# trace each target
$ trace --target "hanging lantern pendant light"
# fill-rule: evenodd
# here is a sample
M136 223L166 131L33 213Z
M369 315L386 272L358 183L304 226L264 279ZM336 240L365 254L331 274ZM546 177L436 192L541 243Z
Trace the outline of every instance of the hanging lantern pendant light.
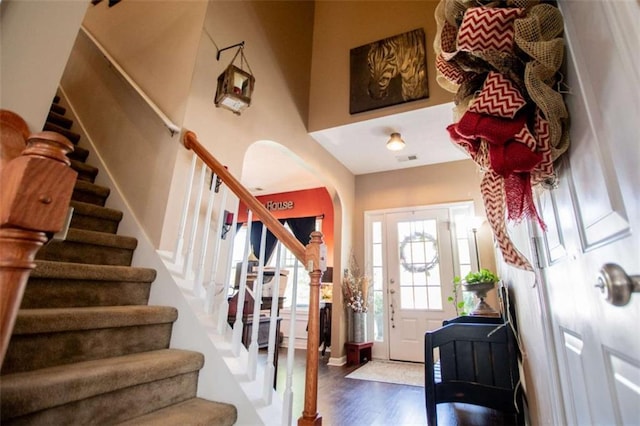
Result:
M251 104L251 97L254 89L255 79L251 73L251 69L244 55L244 42L219 50L216 57L219 59L220 52L232 47L238 46L238 49L229 65L218 78L215 99L215 105L229 110L238 115ZM233 64L239 56L240 58L240 68ZM248 71L243 70L245 65Z

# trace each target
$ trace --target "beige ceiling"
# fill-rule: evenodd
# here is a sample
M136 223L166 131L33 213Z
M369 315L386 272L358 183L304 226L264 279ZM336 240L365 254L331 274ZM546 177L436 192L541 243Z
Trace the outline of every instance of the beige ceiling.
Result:
M359 175L455 161L467 158L466 154L450 142L446 128L452 121L452 112L453 104L448 103L368 120L314 132L310 134L313 138L355 175ZM325 186L322 180L306 168L304 162L281 145L266 141L261 141L251 146L245 157L242 183L256 195L263 195ZM385 145L391 132L400 132L407 146L402 150L395 152L387 150Z

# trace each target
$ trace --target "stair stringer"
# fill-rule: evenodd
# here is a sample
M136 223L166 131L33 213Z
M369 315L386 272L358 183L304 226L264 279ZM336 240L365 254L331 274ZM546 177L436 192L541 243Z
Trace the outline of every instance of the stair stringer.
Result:
M156 269L157 273L156 279L151 287L149 305L174 306L178 311L178 318L174 324L170 347L191 350L203 353L205 357L205 364L199 373L197 397L233 404L237 409L238 416L236 425L280 425L283 415L280 395L274 391L272 404L267 406L263 403L262 394L264 370L259 368L255 381L249 381L246 371L248 352L243 346L238 357L232 354L230 342L231 327L227 331L227 336L218 334L210 316L204 313L202 303L193 294L189 283L172 274L154 246L123 195L118 184L97 149L72 103L68 99L63 86L60 86L60 105L67 107L67 116L72 119L77 126L73 130L81 135L82 146L90 152L88 161L101 170L96 179L96 183L111 189L107 207L123 211L123 217L119 225L118 233L136 238L138 242L131 265Z

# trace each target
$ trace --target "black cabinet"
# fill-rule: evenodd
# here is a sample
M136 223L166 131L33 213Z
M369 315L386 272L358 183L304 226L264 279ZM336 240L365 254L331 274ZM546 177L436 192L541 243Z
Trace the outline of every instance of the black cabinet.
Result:
M241 340L244 346L248 349L251 343L254 323L253 315L254 305L254 300L250 292L245 293L244 307L242 321L242 335ZM265 315L261 315L258 326L258 335L257 342L260 349L268 347L270 326L271 318ZM279 350L278 349L282 341L282 336L280 332L281 317L277 317L276 322L276 341L274 355L274 364L275 368L274 385L275 389L277 375ZM228 322L233 328L236 321L236 316L238 304L238 291L229 300ZM261 310L270 310L272 301L272 297L262 297ZM285 298L279 296L277 315L279 315L279 311Z
M264 316L260 318L258 332L258 338L257 342L259 348L266 348L268 344L270 325L271 318ZM250 345L253 331L253 316L243 316L242 344L248 349ZM280 326L281 318L276 318L276 348L278 347L281 340L280 333ZM233 327L236 319L237 318L229 316L228 319L228 323Z
M425 389L427 420L429 426L437 426L437 403L458 402L478 405L510 413L517 413L517 422L524 425L522 401L522 393L518 385L519 379L517 344L511 326L500 318L462 316L443 323L441 328L425 333ZM435 348L439 349L440 361L436 363L434 357ZM440 374L435 373L438 368Z

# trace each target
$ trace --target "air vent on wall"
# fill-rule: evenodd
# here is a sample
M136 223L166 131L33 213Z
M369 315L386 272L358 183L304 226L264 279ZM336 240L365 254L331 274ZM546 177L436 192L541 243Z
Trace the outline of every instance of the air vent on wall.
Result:
M406 155L396 156L396 158L398 161L399 162L403 162L417 160L418 158L416 154L409 154L411 155Z

